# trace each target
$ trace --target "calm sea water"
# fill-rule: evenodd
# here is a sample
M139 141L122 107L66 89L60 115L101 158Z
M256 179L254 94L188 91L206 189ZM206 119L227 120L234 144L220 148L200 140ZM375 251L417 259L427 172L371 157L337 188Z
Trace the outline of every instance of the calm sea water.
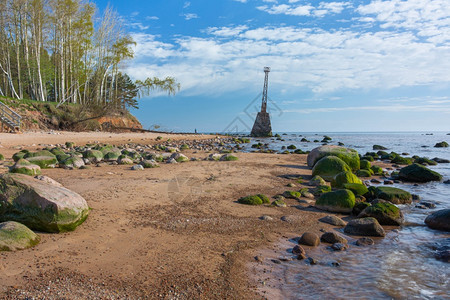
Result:
M294 261L282 264L285 280L282 291L286 298L295 299L450 299L450 264L435 259L435 251L431 244L446 245L450 246L450 234L427 228L424 224L425 217L434 211L450 207L450 185L442 182L433 182L425 184L394 184L398 187L420 196L422 200L434 202L437 208L424 210L415 207L416 203L399 206L405 215L406 225L394 230L389 230L385 238L376 240L375 246L359 247L352 244L353 239L349 237L350 249L342 252L333 252L326 249L324 245L313 250L308 251L308 255L318 260L320 264L310 265L303 261ZM431 158L438 157L450 160L450 148L434 148L437 142L446 141L450 144L450 135L444 132L423 133L417 132L406 133L289 133L281 136L284 142L272 138L252 139L252 143L259 142L268 143L270 149L281 150L283 146L294 145L303 150L310 150L322 144L311 141L316 140L321 141L325 134L333 139L330 144L344 143L346 147L354 148L361 154L371 151L374 144L385 146L392 151ZM439 164L429 167L443 175L444 181L450 179L450 164ZM334 268L330 262L339 262L340 266ZM311 142L299 142L304 137ZM251 151L250 145L246 145L246 150Z

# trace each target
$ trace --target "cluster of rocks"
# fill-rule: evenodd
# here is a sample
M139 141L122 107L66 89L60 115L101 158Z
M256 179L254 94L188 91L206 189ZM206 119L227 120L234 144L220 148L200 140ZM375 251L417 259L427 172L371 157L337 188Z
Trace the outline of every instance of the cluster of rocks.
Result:
M0 223L0 251L12 251L25 249L33 246L39 243L40 239L32 230L53 233L72 231L78 226L85 221L89 213L89 208L85 200L78 194L63 187L53 179L43 176L32 177L27 175L6 173L0 176Z
M10 170L13 173L19 173L33 176L41 174L41 169L53 168L58 167L66 169L73 169L88 168L89 165L96 165L103 163L126 165L133 165L132 170L141 170L145 168L154 168L159 166L159 163L165 162L170 164L184 162L197 159L193 158L190 159L180 151L191 149L210 149L220 152L211 155L206 159L210 160L227 161L237 160L238 158L230 153L233 151L225 147L223 139L218 139L199 143L191 142L187 142L180 145L176 144L141 145L137 144L128 144L121 146L117 146L106 144L90 144L83 146L75 146L74 143L67 142L63 145L50 146L38 151L34 152L27 150L21 150L13 155L13 159L15 163Z

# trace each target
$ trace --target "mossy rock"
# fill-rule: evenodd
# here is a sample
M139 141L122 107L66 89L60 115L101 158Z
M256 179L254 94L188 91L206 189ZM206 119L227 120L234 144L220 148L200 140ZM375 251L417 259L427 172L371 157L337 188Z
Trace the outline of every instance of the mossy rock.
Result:
M83 153L83 157L94 163L98 163L102 161L104 156L102 151L98 150L95 150L91 149L92 150L88 150Z
M385 147L380 145L373 145L373 150L387 150L389 149Z
M369 170L361 169L356 172L356 176L365 178L370 177L372 176L373 172L374 171Z
M5 221L15 221L21 223L34 230L49 232L57 232L72 231L79 225L84 222L89 213L89 208L85 200L78 194L63 187L56 186L47 182L24 175L20 174L5 174L0 176L0 222Z
M154 160L144 160L140 162L140 166L141 165L145 168L155 168L159 167L159 164Z
M239 158L235 156L230 154L227 154L223 156L219 159L222 161L235 161L239 160Z
M68 167L77 169L80 168L85 165L84 160L81 158L77 156L72 156L60 163L60 167Z
M399 178L402 180L412 182L420 182L441 181L442 179L442 175L423 166L415 163L409 166L402 168L399 173Z
M380 186L381 187L376 187L375 192L375 197L384 200L388 201L395 204L410 204L412 201L412 195L408 192L404 190L397 188L392 187Z
M27 159L31 157L43 157L41 156L50 157L57 157L54 154L47 150L39 150L41 151L33 152L29 152L24 155L24 158Z
M312 193L316 196L320 196L325 193L331 192L331 187L327 185L319 185L314 189Z
M374 165L372 167L371 165L371 170L372 170L374 175L379 175L379 176L383 175L384 171L383 170L380 166Z
M286 149L293 150L297 149L298 148L294 145L290 145L286 147L288 148Z
M449 144L447 142L443 141L442 142L436 143L434 147L439 148L444 148L449 147Z
M415 157L414 163L420 164L423 165L435 165L439 164L437 162L426 157L417 157L416 159Z
M358 202L358 204L357 202L353 208L352 213L353 214L357 216L366 208L370 206L370 203L366 202Z
M391 160L391 162L396 164L403 165L411 165L413 163L413 159L411 158L399 156L396 156L395 158Z
M351 213L355 204L355 196L352 191L345 189L341 189L343 190L338 190L333 192L329 192L321 195L316 201L315 206L320 209L332 212Z
M56 160L57 158L58 163L60 163L67 159L71 157L71 155L67 154L64 153L64 154L57 155Z
M24 156L30 151L26 150L22 150L14 154L13 155L12 157L15 162L16 162L20 159L24 158Z
M370 161L364 159L360 161L360 165L361 169L368 170L370 170L371 166L371 165Z
M388 225L399 226L403 224L404 220L403 214L398 207L388 202L384 201L377 201L370 206L364 209L358 216L358 218L372 217L376 219L381 225Z
M271 204L271 206L281 207L285 207L287 206L285 202L281 199L278 199L274 201Z
M284 197L290 199L299 199L301 197L301 193L296 191L285 191L283 194Z
M353 183L362 184L362 181L355 175L351 172L349 171L345 171L347 172L342 172L338 174L333 178L332 185L333 187L342 188L344 187L344 184L349 183Z
M316 186L325 185L326 185L326 181L321 177L317 175L313 177L310 181L310 185Z
M132 165L134 163L133 160L126 156L124 157L119 159L118 162L121 165Z
M184 144L180 146L180 150L186 150L190 149L189 145L185 144Z
M50 150L51 153L57 157L60 155L64 155L65 153L62 149L58 148L54 148Z
M10 172L13 173L17 173L32 176L40 175L41 173L41 169L38 165L30 163L28 160L24 159L20 159L11 167Z
M0 153L0 162L3 162L5 159L4 155Z
M360 183L344 183L343 186L343 188L350 190L357 196L364 196L367 192L368 194L368 189L364 184Z
M337 174L347 171L351 172L351 169L344 161L337 157L333 156L326 156L319 160L314 166L312 172L313 176L319 175L324 179L328 181L332 181Z
M269 204L270 202L270 201L269 197L263 194L257 194L258 197L262 200L263 204Z
M29 157L27 160L31 163L37 165L42 169L45 169L54 168L58 162L57 158L53 156L38 156L36 157Z
M75 147L75 143L73 142L67 141L69 142L65 142L66 149L67 148L74 148Z
M249 205L260 205L264 203L270 203L270 199L266 196L262 195L253 195L249 196L243 197L238 200L239 203ZM263 199L259 196L264 196Z
M307 161L309 167L314 167L316 163L317 163L324 157L328 156L332 156L337 157L344 161L353 171L360 169L360 159L359 155L357 151L353 149L338 146L330 145L326 145L314 149L308 154Z
M11 251L22 250L30 248L36 245L40 242L40 237L24 225L17 222L11 221L7 221L9 222L0 223L0 251Z
M117 161L119 158L121 154L121 152L113 151L109 151L111 152L108 152L104 155L103 160L110 162L113 161Z
M375 158L371 156L364 156L360 158L362 159L360 160L366 160L370 162L371 162L375 161Z

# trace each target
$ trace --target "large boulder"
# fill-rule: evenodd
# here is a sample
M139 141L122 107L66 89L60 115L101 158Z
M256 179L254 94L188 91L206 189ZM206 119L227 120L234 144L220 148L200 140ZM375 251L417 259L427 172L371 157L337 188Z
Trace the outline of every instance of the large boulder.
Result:
M362 181L355 175L351 172L347 171L339 173L335 176L332 182L332 186L335 187L340 188L344 188L344 184L351 183L362 184Z
M21 250L25 249L30 248L36 245L40 242L40 237L24 225L17 222L11 221L7 221L9 222L0 223L0 251L12 251Z
M450 209L444 209L435 212L428 216L425 220L426 225L431 228L433 229L445 231L450 231Z
M31 163L25 159L20 159L16 161L16 163L11 167L10 172L12 173L16 173L28 175L33 176L40 175L41 173L41 168L37 165Z
M381 225L388 225L399 226L403 224L404 220L403 214L398 207L386 201L381 200L377 200L373 202L372 201L372 205L364 209L358 216L358 218L372 217L376 219Z
M399 178L402 180L412 182L423 182L438 181L442 180L442 175L423 166L415 163L411 165L403 168L402 168L399 173Z
M394 204L410 204L412 201L412 195L408 192L404 190L398 188L382 186L378 186L380 187L376 187L374 191L374 195L376 198L388 201Z
M351 169L344 161L337 157L333 156L327 156L319 160L314 166L312 170L312 175L314 176L319 175L324 179L328 181L332 181L336 175L342 172L347 172L345 171L351 172Z
M360 160L358 152L356 150L343 147L339 146L329 145L325 145L314 149L308 154L307 161L308 167L312 167L322 158L328 156L334 156L339 158L346 162L349 167L354 171L360 169Z
M104 156L102 152L98 150L95 150L91 149L93 150L88 150L83 153L83 157L93 163L97 163L101 162Z
M353 193L349 190L344 189L336 191L325 193L320 196L316 201L315 206L320 209L332 212L351 213L355 204L355 197Z
M41 180L36 179L22 174L5 174L0 177L0 221L16 221L21 223L32 229L47 232L57 232L72 231L79 225L84 222L89 213L89 208L85 200L78 194L63 187L59 187Z
M84 160L81 158L77 156L71 156L60 163L60 166L64 168L72 168L76 169L80 168L85 165Z
M376 219L371 217L367 217L353 220L347 223L346 227L344 228L344 232L351 235L366 236L376 236L385 237L385 231Z

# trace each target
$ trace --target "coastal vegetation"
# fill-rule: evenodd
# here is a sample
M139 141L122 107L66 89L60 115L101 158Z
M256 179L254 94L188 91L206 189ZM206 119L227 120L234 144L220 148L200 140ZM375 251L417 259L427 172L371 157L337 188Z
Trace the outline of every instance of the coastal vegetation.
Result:
M179 90L180 86L173 77L159 78L155 77L142 80L134 80L127 74L122 71L127 61L134 57L133 48L136 44L117 13L109 6L102 12L98 11L94 3L81 0L5 0L0 3L0 95L14 99L28 99L43 102L53 102L58 107L64 104L77 104L84 110L95 111L97 115L104 115L116 111L121 111L138 107L137 98L148 95L152 91L159 90L173 95Z

